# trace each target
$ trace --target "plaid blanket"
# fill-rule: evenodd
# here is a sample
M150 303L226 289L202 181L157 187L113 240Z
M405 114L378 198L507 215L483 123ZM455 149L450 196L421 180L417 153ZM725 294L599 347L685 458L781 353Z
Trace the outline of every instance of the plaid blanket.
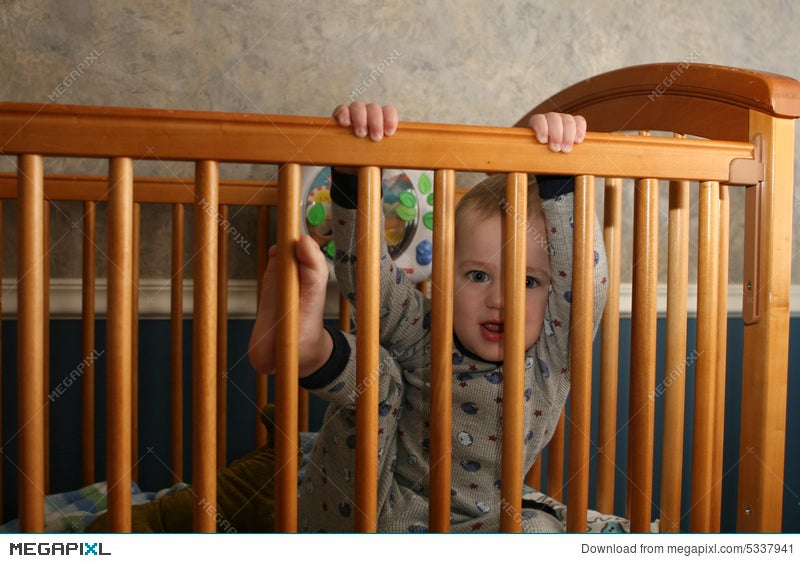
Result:
M45 532L82 532L90 522L106 511L106 482L99 482L76 490L49 495L45 499ZM626 533L630 531L629 521L619 516L603 514L589 509L587 513L587 533ZM523 496L523 503L533 503L533 507L547 511L557 518L566 526L567 506L540 492L524 485ZM184 482L156 492L142 492L136 482L131 482L133 505L143 504L170 495L187 487ZM299 446L302 452L298 483L302 480L305 464L314 445L316 433L301 433ZM19 520L14 520L0 526L0 533L19 533ZM658 520L651 525L651 531L658 532Z
M82 532L88 524L107 509L107 486L105 481L86 486L76 490L52 494L45 497L45 532L51 533ZM170 495L186 487L186 483L180 483L156 492L143 492L136 483L132 481L132 505L143 504L158 498ZM0 533L19 533L19 521L15 519L0 526Z
M586 533L630 533L630 522L623 517L601 513L590 509L587 513ZM566 527L567 515L567 506L544 494L523 484L523 509L527 500L549 508L545 510L553 515ZM656 534L659 530L659 521L652 522L650 531Z

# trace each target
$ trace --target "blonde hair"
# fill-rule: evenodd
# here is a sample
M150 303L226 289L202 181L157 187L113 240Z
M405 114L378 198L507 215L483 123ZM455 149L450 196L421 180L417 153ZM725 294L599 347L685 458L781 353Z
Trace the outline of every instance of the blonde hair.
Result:
M509 203L506 197L506 174L497 174L489 177L467 191L458 204L455 214L456 230L467 211L475 211L479 217L484 219L503 212L509 212ZM538 216L541 212L541 202L535 177L528 174L528 189L527 220Z

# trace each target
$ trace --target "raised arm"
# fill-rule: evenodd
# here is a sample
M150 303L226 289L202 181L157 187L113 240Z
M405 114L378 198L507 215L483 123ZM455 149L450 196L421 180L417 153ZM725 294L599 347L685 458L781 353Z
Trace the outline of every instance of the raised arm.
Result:
M545 330L537 345L537 352L541 360L547 364L551 376L554 369L559 373L568 373L569 365L569 349L572 307L573 229L573 213L574 199L572 178L556 177L541 177L539 181L540 193L544 200L542 207L545 217L547 232L547 241L551 262L551 292L549 296L545 318ZM594 301L592 318L584 321L593 323L593 334L596 333L605 303L607 291L607 263L601 228L595 221L594 238L595 243L594 254Z
M323 327L323 320L328 274L328 270L323 254L319 251L319 247L311 237L303 234L297 244L296 255L299 267L300 286L299 317L300 321L299 340L299 376L303 377L315 371L323 365L330 356L333 348L331 336ZM270 250L268 266L264 275L257 313L249 344L248 353L252 365L260 373L272 373L275 367L275 339L277 331L277 249L273 246Z

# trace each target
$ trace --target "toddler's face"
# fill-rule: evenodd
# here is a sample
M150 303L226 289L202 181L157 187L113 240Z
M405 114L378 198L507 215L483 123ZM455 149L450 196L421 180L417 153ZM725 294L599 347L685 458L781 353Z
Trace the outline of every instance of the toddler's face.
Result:
M488 361L499 362L503 360L504 325L505 319L504 305L501 238L503 215L499 213L488 217L481 216L472 211L467 211L460 219L460 226L455 244L454 295L454 331L461 344L474 354ZM541 214L536 218L529 220L527 242L525 325L525 350L529 349L538 339L541 334L550 281L550 267L544 218Z

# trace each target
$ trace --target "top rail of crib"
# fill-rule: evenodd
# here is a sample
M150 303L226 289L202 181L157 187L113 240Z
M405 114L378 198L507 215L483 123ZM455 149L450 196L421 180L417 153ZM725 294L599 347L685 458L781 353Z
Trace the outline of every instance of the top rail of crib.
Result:
M335 124L331 118L153 109L4 102L0 104L0 155L36 154L53 157L109 158L126 157L138 160L196 161L211 160L219 162L355 166L373 165L388 168L437 169L483 172L514 172L687 180L706 180L741 185L756 184L763 173L755 143L592 132L570 155L552 153L546 146L538 143L528 128L402 122L396 134L378 143L355 137L350 131Z
M524 124L531 114L553 111L585 115L594 131L617 131L626 129L665 130L706 138L742 141L750 140L750 111L777 118L794 119L800 116L800 82L793 78L768 72L724 66L698 63L690 59L679 62L652 63L613 70L584 80L565 89L537 105L517 123Z

